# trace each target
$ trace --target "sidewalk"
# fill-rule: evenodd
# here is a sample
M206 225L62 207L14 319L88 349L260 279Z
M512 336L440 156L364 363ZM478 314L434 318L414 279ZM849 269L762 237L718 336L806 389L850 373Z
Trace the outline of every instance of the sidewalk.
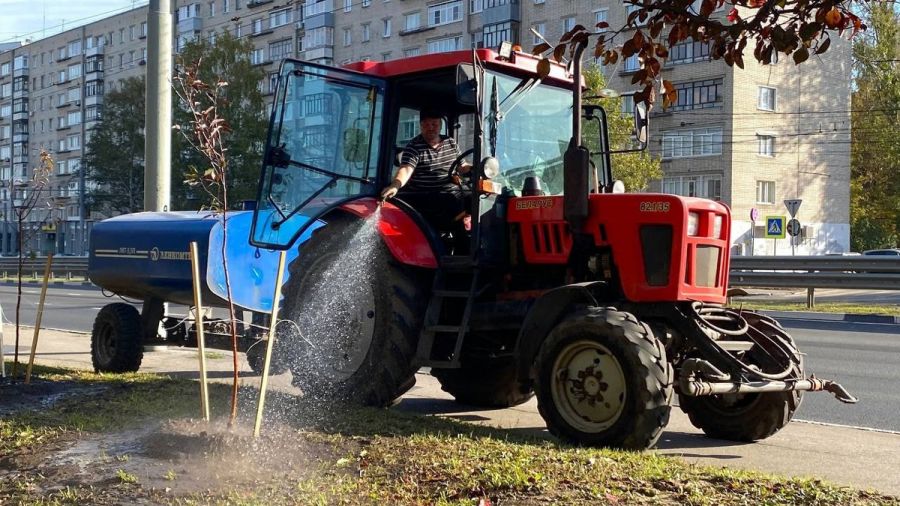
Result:
M677 456L698 464L739 468L795 476L823 478L836 483L900 496L900 434L847 427L793 422L776 435L762 442L743 444L706 438L690 424L686 416L676 408L656 451L664 455ZM420 414L442 416L468 422L493 426L550 437L537 411L535 399L516 408L493 410L477 410L455 403L440 387L436 380L426 373L418 373L416 386L407 393L395 408ZM90 369L90 334L47 330L41 331L36 360L41 364ZM173 374L194 378L198 377L198 357L195 349L170 349L145 352L141 371ZM207 365L210 378L216 381L230 381L232 360L229 352L214 350L207 353ZM20 362L27 363L33 328L23 328L21 333ZM271 385L275 388L296 392L290 385L289 374L272 377ZM4 351L10 361L15 329L6 324ZM241 357L243 384L258 385L259 377L251 375L245 360Z

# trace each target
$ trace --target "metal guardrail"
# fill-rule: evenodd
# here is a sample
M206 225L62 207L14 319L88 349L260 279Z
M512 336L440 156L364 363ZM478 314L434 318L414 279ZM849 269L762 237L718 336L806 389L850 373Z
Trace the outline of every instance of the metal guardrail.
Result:
M811 308L815 306L815 288L894 290L900 290L900 258L894 258L870 256L751 256L731 257L730 287L785 288L807 288L807 306Z
M88 257L60 256L54 256L51 268L53 279L68 279L79 278L86 279L88 263ZM24 258L22 269L23 278L33 280L42 278L46 265L46 257ZM0 262L0 274L6 279L15 278L18 271L18 257L1 257Z

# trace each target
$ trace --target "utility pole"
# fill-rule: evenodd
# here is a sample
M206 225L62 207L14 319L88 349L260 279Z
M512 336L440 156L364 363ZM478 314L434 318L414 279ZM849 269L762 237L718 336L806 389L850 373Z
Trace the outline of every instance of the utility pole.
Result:
M144 207L145 211L168 211L170 206L172 113L171 88L170 80L173 72L172 63L172 17L170 0L150 0L148 12L148 58L146 88Z

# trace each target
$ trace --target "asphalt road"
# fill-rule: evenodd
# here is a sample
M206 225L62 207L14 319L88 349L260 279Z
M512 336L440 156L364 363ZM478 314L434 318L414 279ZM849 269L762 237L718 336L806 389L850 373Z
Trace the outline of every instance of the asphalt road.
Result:
M806 355L806 370L820 378L835 379L861 400L857 405L844 405L825 393L807 394L795 418L810 421L846 425L900 432L900 419L897 415L900 396L900 325L855 323L840 321L825 321L797 319L780 320L796 339L800 348ZM117 297L106 297L96 288L71 284L49 289L41 327L89 332L96 314L103 305L122 300ZM24 290L21 318L22 324L33 325L40 289L29 285ZM15 287L11 285L0 285L0 301L7 324L14 321ZM174 313L184 313L186 308L174 306L169 309ZM6 335L7 348L11 345L12 336ZM30 339L30 332L25 332L25 339Z

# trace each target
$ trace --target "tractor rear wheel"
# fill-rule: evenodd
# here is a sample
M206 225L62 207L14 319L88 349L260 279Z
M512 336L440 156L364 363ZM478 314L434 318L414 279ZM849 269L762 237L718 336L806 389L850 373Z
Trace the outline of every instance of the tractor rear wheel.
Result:
M749 442L765 439L773 435L783 428L792 418L802 400L802 392L797 391L743 394L729 394L705 396L689 396L679 393L679 405L688 416L692 424L703 431L708 437L736 441ZM802 378L804 373L801 357L793 340L776 321L763 319L754 320L748 315L747 320L757 329L769 335L776 335L786 338L786 344L792 348L791 353L798 359L794 365L791 377ZM756 345L741 360L757 366L761 358L769 356Z
M396 263L378 235L376 220L338 219L331 221L300 246L299 256L289 267L290 277L284 288L284 307L282 318L292 323L281 322L275 352L285 359L293 375L293 383L303 391L304 397L321 402L386 406L414 385L414 356L425 307L426 287L410 269Z
M631 314L610 308L591 307L567 317L552 330L541 347L536 360L538 373L536 386L539 410L551 433L568 442L593 446L605 446L639 450L653 447L669 419L673 385L673 373L661 342L655 338L649 327Z
M143 354L143 338L140 314L135 307L125 303L111 303L103 307L96 316L93 326L91 338L91 352L92 362L95 372L110 372L117 373L137 371L141 365Z
M515 406L524 403L533 397L534 393L531 388L523 389L523 385L518 379L515 364L511 362L503 364L484 363L473 367L465 367L457 369L434 369L430 372L439 382L443 390L453 396L458 402L474 406L502 408Z

